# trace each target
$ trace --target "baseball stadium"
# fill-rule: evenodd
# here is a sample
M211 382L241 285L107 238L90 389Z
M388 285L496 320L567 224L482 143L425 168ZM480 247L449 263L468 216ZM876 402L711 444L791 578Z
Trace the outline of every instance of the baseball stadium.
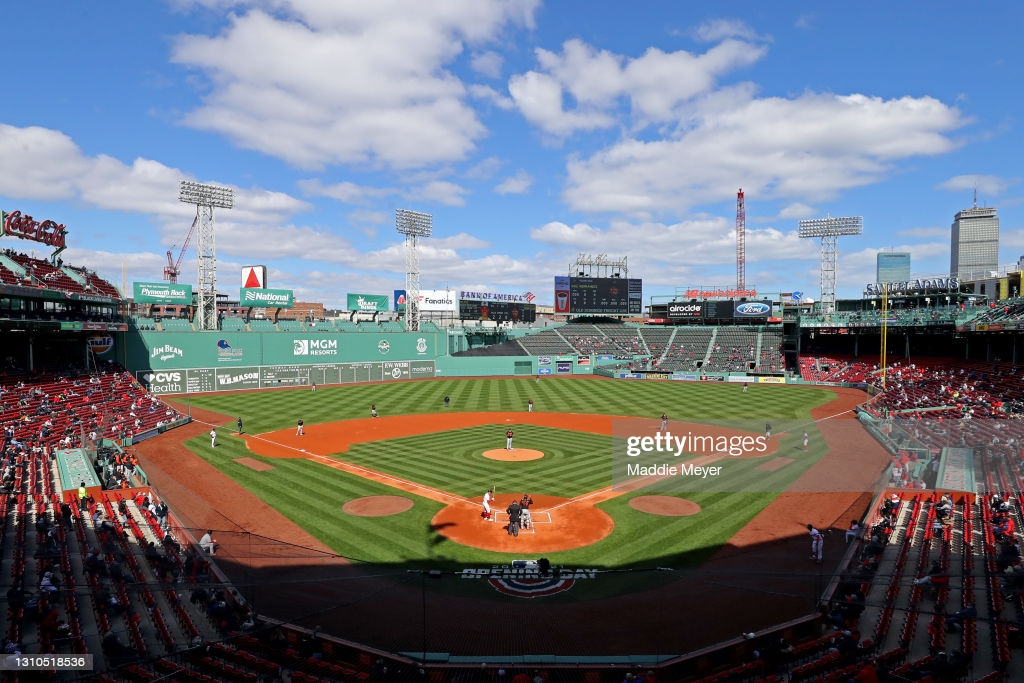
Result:
M555 310L543 313L531 294L418 291L418 275L392 305L384 295L350 295L346 314L329 317L266 285L266 269L246 267L237 300L177 283L136 283L131 294L57 256L67 237L62 225L4 213L4 251L0 256L0 323L4 364L0 387L4 461L1 547L7 595L6 653L36 653L64 663L61 670L5 670L5 680L191 681L518 681L584 683L718 681L1021 680L1024 568L1017 543L1024 501L1019 350L1024 309L1016 272L988 299L957 279L921 280L866 290L864 299L820 301L745 287L689 285L641 307L641 280L586 271L554 276ZM14 239L31 239L57 248L50 260L20 252Z

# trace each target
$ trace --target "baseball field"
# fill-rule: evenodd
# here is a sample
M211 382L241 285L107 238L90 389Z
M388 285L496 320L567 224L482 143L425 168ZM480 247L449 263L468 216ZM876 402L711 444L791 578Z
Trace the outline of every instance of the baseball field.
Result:
M871 481L886 461L885 454L858 425L850 410L864 395L851 390L798 386L723 384L531 377L519 378L449 379L198 395L173 399L196 419L188 431L176 430L140 447L173 501L201 501L208 514L195 516L221 536L225 563L244 592L286 613L285 619L330 620L296 607L302 597L344 605L342 621L379 648L480 653L481 648L496 647L498 652L646 652L681 652L722 638L720 631L676 613L658 614L674 631L653 637L592 627L584 646L570 632L538 642L478 640L457 614L477 610L476 602L543 596L563 607L547 617L547 623L575 623L611 597L625 599L630 608L655 609L662 599L682 600L702 616L717 603L743 607L746 614L724 628L751 630L810 611L830 569L807 565L805 523L840 529L866 506ZM666 462L691 468L695 476L620 477L626 436L656 438L664 412L670 432L758 439L769 421L774 431L765 448L741 454L718 450L669 454ZM540 557L557 566L587 569L571 592L553 595L507 581L418 584L428 570L466 579L464 572L492 573L518 559ZM378 629L373 610L401 602L422 603L423 622ZM531 528L509 536L503 510L526 492L534 499ZM359 579L388 577L384 584L340 586L341 566L361 569ZM459 620L461 627L444 639L427 625L449 618ZM480 500L488 488L495 489L495 520L484 520ZM257 576L257 565L273 565L273 573ZM508 429L514 430L513 451L505 450ZM217 447L212 449L208 430L218 429ZM336 570L324 570L321 559L335 561Z

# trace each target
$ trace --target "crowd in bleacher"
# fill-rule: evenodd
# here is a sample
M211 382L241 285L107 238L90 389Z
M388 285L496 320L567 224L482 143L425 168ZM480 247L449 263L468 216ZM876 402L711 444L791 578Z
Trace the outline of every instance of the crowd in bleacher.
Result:
M115 287L101 278L93 271L83 268L77 268L65 265L58 260L55 264L11 249L5 249L2 254L22 271L17 272L7 267L0 260L0 282L22 286L34 287L71 294L92 294L117 299L122 298Z
M38 377L34 380L11 378L0 382L0 426L10 442L26 448L43 449L82 447L101 439L120 440L131 439L139 433L163 427L183 418L178 412L147 392L129 373L111 365L106 371L89 374L64 374Z

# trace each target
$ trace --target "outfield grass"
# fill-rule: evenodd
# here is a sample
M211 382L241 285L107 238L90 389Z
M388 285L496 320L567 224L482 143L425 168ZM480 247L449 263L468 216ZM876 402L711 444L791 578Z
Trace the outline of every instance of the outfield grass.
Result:
M441 412L445 394L453 399L449 412L525 410L526 400L533 398L536 411L598 413L653 418L666 411L673 419L695 421L739 419L783 421L809 419L809 409L833 398L832 392L819 388L752 385L744 395L740 386L666 382L644 382L531 378L443 380L319 388L192 397L191 404L245 420L248 434L291 427L297 413L309 424L367 417L372 402L382 415ZM387 486L305 460L264 458L252 455L238 437L225 436L214 453L203 436L188 441L186 445L341 555L366 562L447 567L506 561L511 557L454 544L430 529L430 521L442 505L413 495L414 508L396 515L377 518L354 517L341 511L344 502L364 496L396 493ZM544 459L519 463L496 462L480 457L480 451L500 446L504 425L497 424L355 445L339 458L466 497L476 497L493 482L501 489L573 497L611 484L611 437L529 425L516 426L516 447L544 450ZM691 491L672 493L700 504L703 513L688 517L660 517L636 511L627 504L636 493L619 496L599 505L615 519L616 527L609 537L588 547L548 555L554 563L599 567L686 566L703 561L826 452L812 425L813 448L786 467L771 473L756 469L759 459L729 459L729 491L717 490L712 482L694 482ZM241 457L254 457L274 467L261 473L233 461ZM783 450L796 448L797 435L782 439Z

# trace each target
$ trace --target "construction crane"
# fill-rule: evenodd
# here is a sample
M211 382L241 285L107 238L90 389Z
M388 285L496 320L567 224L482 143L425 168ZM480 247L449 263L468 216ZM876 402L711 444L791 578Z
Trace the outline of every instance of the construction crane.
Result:
M173 258L171 249L166 251L167 265L164 267L163 278L172 284L176 284L180 269L181 263L196 229L199 217L197 214L185 239L183 245L176 261L172 260Z

